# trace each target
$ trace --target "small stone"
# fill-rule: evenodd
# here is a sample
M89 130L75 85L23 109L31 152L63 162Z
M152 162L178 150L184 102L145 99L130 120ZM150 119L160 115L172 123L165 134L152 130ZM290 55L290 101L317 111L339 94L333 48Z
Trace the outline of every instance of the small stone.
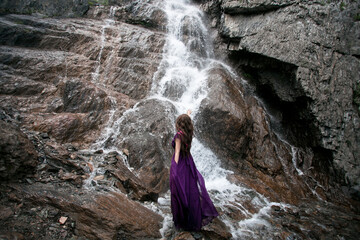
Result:
M93 153L98 154L102 154L103 152L103 150L101 149L98 150Z
M68 145L66 147L68 151L77 151L77 148L74 146L70 144L66 144Z
M183 232L179 233L179 234L175 236L174 240L195 240L195 238L190 234L192 233L186 232Z
M68 217L66 217L62 216L61 218L60 216L59 222L61 225L65 224L66 220L67 222Z
M48 165L46 164L41 164L40 166L39 164L38 170L40 171L44 170L48 168Z
M275 211L279 211L282 209L278 206L275 205L270 208L273 208L271 209Z
M26 179L26 180L29 184L33 184L33 181L27 178Z
M48 133L41 133L40 136L44 139L48 139L49 137Z
M89 178L89 175L87 174L81 176L82 179L85 179Z
M95 177L94 176L93 180L98 181L99 180L103 180L104 179L104 175L99 175Z
M109 156L115 156L120 154L116 151L111 151L113 152L109 152L108 155Z
M129 156L129 150L127 149L123 149L123 153L127 156Z
M49 227L49 230L52 231L56 231L58 229L54 227Z
M77 158L77 155L75 154L71 154L70 157L72 160L73 160Z
M93 172L94 168L92 164L89 162L87 164L90 170L90 172Z

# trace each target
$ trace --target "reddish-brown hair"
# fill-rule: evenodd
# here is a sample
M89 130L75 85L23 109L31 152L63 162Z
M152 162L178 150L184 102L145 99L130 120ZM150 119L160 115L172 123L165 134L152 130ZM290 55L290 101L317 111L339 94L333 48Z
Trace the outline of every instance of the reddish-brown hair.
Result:
M180 137L181 143L181 152L186 154L190 153L191 146L193 135L193 125L190 117L186 114L181 114L176 120L176 128L177 132L180 132L181 131Z

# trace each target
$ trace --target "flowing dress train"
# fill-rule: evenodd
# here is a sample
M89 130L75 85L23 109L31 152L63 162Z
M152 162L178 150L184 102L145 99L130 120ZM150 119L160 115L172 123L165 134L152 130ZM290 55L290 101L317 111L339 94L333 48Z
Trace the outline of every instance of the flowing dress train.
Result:
M175 227L179 229L190 231L199 231L201 227L209 223L214 218L218 216L218 213L210 198L206 189L204 180L202 176L196 168L196 167L191 154L183 154L180 150L180 154L178 163L175 162L175 154L173 155L171 163L170 174L171 207ZM175 139L181 137L179 132L173 137L172 144L173 148L175 148Z

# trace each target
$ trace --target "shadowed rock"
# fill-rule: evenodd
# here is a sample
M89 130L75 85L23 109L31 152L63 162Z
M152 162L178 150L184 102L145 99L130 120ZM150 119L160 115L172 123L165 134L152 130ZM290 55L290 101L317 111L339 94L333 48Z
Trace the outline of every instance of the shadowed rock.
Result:
M321 2L307 1L218 1L214 0L203 4L204 9L209 12L219 34L217 40L218 49L222 49L222 54L226 51L229 60L239 74L246 78L255 89L255 93L260 97L269 113L274 114L270 121L273 128L292 144L298 147L310 148L314 155L313 165L317 172L326 172L325 175L330 175L329 181L345 185L349 182L354 189L358 189L359 181L359 168L352 166L358 166L359 152L358 145L359 131L353 129L359 129L359 116L358 105L354 103L354 95L357 91L359 75L358 47L360 43L358 38L351 37L359 34L359 21L355 19L358 13L359 2L351 1L347 4L334 1Z
M37 159L38 155L32 143L22 131L17 127L11 124L4 121L5 120L0 120L0 178L4 180L12 180L24 177L26 175L32 175L38 163Z

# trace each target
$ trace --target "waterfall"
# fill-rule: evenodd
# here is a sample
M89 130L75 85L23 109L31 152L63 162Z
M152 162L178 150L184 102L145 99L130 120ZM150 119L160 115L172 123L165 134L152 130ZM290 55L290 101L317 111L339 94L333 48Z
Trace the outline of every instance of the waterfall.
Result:
M202 19L202 12L186 0L167 0L164 9L168 17L167 36L163 58L158 70L154 77L150 98L171 102L177 109L177 114L185 113L187 109L193 110L192 118L196 116L201 103L207 96L208 91L207 86L208 73L215 64L219 65L219 61L213 59L214 54L209 35ZM194 138L191 151L197 168L204 177L207 189L216 207L224 213L219 218L229 227L234 239L239 238L259 239L263 236L271 236L271 226L267 220L269 211L272 205L284 206L278 203L272 203L262 195L251 189L231 183L228 179L232 172L221 167L220 161L210 149L205 147L198 138ZM163 235L172 227L171 213L163 214L165 219L161 231ZM158 204L164 208L169 207L169 194L159 199ZM245 216L245 220L239 221L231 218L230 213L235 210ZM250 203L256 212L251 213L244 207L242 203ZM230 74L234 75L230 67L220 63ZM151 208L161 212L158 208L151 204ZM258 235L258 229L264 232Z
M90 149L84 150L84 154L87 154L88 151L94 152L100 148L106 154L112 152L117 152L127 168L132 171L133 170L129 165L127 158L120 150L113 146L107 147L106 142L111 138L116 138L117 129L118 125L122 118L116 118L117 114L117 102L115 98L109 95L109 99L111 103L111 109L109 112L109 118L106 126L102 132L100 136L95 143L93 143ZM95 66L95 70L92 74L92 82L96 85L101 89L106 88L99 78L100 77L101 61L103 50L105 46L106 42L106 29L112 26L115 22L114 17L117 7L111 6L109 12L108 18L104 20L104 24L102 27L100 39L100 49L97 57ZM84 187L87 189L94 189L94 186L98 186L97 180L96 176L103 176L106 171L102 166L104 161L104 155L100 153L100 155L92 157L87 164L91 170L88 178L84 182ZM110 54L110 63L115 53L114 48ZM108 68L110 67L109 63L105 69L104 75L106 75ZM118 191L115 187L111 187L111 191Z
M212 68L222 66L231 76L236 77L236 75L230 67L214 58L214 53L209 34L203 20L203 13L196 7L190 4L189 0L166 0L165 5L163 2L159 2L167 16L167 36L163 51L163 57L158 69L154 75L150 93L143 101L154 99L172 104L176 109L176 116L191 109L193 119L197 114L201 103L207 96L208 92L207 81ZM271 202L266 198L252 189L230 181L233 172L221 167L221 163L212 150L204 146L200 139L194 138L191 151L197 168L204 177L210 197L221 213L219 217L228 227L234 239L253 239L272 238L273 227L268 221L270 217L269 213L272 206L290 207L284 204ZM113 108L109 113L109 120L100 137L92 146L91 150L101 149L105 153L112 151L120 153L125 165L132 171L121 151L115 147L113 143L121 133L121 127L130 123L123 123L128 115L137 112L139 103L118 117L116 113L116 99L111 99ZM170 235L174 230L170 208L170 192L159 197L158 203L150 202L142 203L147 207L160 214L164 217L163 226L160 230L163 237ZM93 168L89 178L85 182L85 188L92 189L97 184L96 176L103 174L105 170L101 167L104 156L100 155L92 160ZM93 81L97 84L101 56L105 41L105 31L111 22L107 22L102 29L101 44ZM233 217L234 211L240 217ZM110 11L110 17L114 14ZM113 187L111 190L116 191Z

